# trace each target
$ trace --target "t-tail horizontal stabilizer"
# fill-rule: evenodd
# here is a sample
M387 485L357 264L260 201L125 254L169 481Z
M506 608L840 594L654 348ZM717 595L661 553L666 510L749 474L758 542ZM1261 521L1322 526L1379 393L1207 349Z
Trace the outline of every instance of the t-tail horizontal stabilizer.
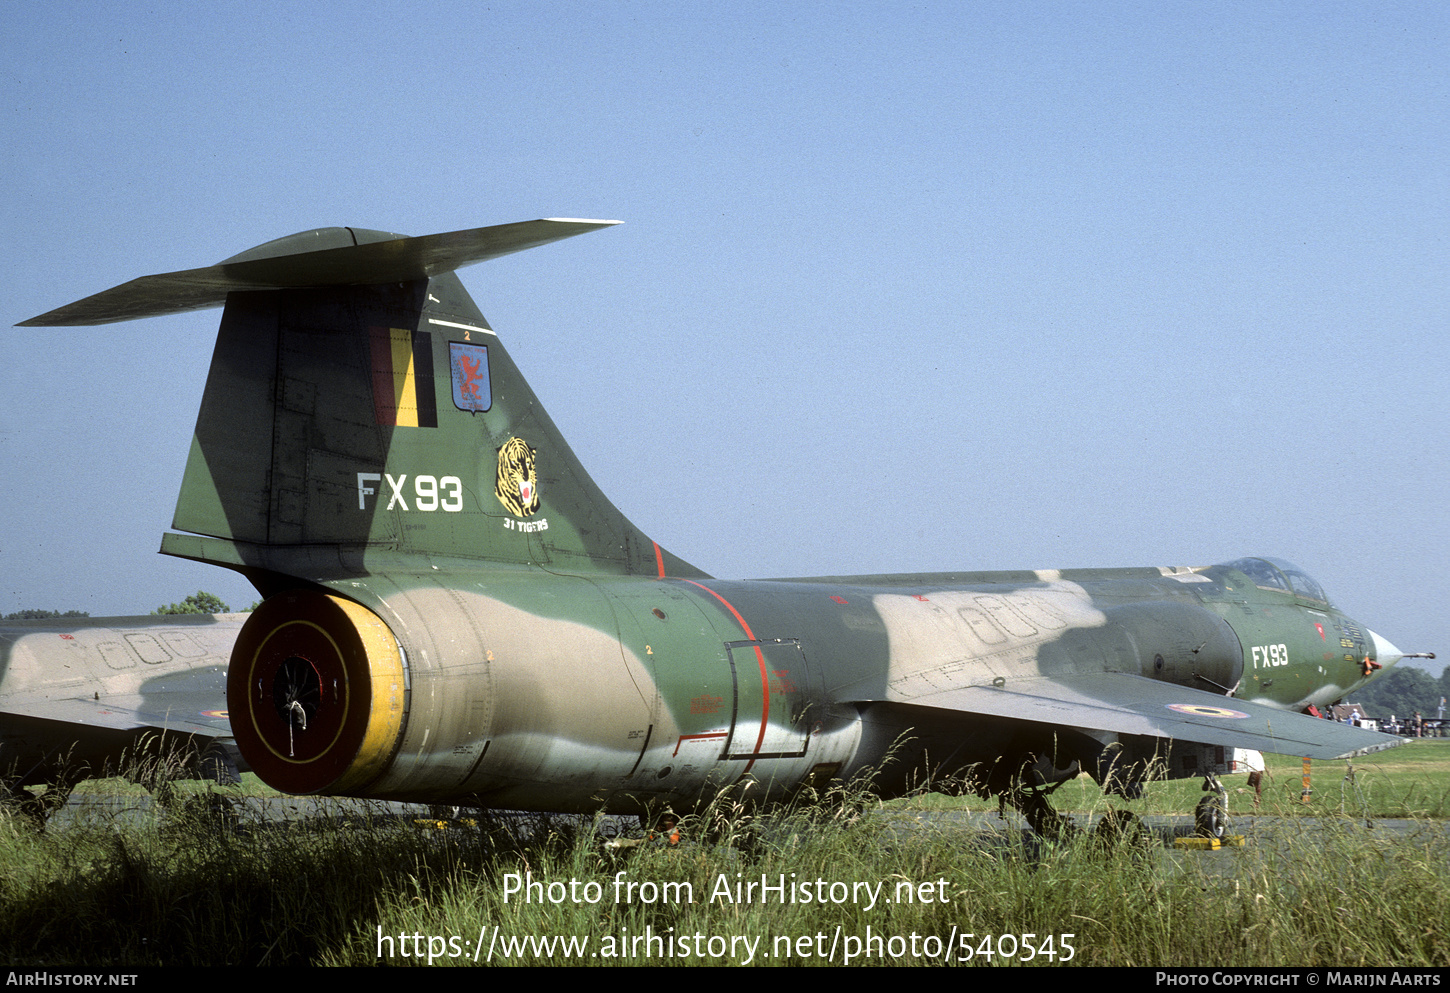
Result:
M30 325L98 324L226 304L173 523L161 551L240 570L264 593L367 574L476 569L480 564L541 565L563 572L698 576L702 573L659 548L612 505L586 473L452 270L618 223L614 221L543 219L419 237L350 228L318 229L269 242L211 267L143 277L26 322Z
M17 326L92 326L222 306L229 292L375 284L415 281L620 223L616 221L550 218L416 237L350 228L328 228L295 234L268 242L212 266L141 277L23 322Z

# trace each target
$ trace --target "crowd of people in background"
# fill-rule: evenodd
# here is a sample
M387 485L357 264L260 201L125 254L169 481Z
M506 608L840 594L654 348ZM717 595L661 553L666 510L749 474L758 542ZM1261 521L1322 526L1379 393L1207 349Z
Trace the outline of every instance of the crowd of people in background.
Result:
M1413 716L1401 719L1392 714L1381 726L1381 731L1405 737L1446 737L1446 722L1442 719L1425 719L1420 712L1416 712Z
M1383 720L1377 720L1368 716L1358 704L1343 704L1322 712L1315 709L1313 713L1324 718L1334 720L1357 727L1362 727L1404 737L1422 738L1427 737L1450 737L1450 721L1443 717L1425 718L1419 710L1411 717L1400 718L1393 714Z

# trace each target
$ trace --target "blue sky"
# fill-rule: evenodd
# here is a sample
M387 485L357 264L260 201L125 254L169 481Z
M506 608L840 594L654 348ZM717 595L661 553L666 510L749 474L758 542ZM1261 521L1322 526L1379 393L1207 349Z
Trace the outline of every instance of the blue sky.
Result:
M1450 650L1446 450L1450 13L1439 4L602 3L79 4L4 3L4 319L9 325L139 275L204 265L290 232L337 223L420 234L547 216L622 218L625 225L463 271L464 281L597 482L654 539L707 571L726 577L1223 562L1249 553L1283 556L1310 570L1344 609L1406 650ZM139 614L203 587L242 607L254 597L240 577L155 554L174 504L218 318L217 311L89 329L14 329L4 336L0 455L8 483L0 516L0 612L34 606Z

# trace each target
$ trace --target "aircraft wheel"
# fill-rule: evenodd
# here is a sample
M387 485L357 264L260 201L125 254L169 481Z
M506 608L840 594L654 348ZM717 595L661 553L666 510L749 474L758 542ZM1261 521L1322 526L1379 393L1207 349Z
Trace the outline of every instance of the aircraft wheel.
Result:
M1222 839L1228 831L1229 821L1221 798L1216 795L1202 797L1195 809L1195 825L1198 836L1215 839Z
M1054 810L1044 790L1020 790L1016 796L1010 797L1010 801L1022 814L1035 834L1050 841L1065 841L1079 833L1079 829L1069 817Z
M1133 811L1110 809L1098 822L1094 832L1095 839L1103 849L1112 849L1121 847L1142 848L1148 846L1152 836L1139 817Z
M214 741L203 749L198 759L198 777L225 786L234 786L241 784L241 778L237 763L231 752L224 745Z

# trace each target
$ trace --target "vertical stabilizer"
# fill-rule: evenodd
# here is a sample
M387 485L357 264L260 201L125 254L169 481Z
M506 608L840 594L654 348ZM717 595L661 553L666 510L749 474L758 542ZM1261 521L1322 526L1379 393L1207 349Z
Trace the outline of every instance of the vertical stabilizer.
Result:
M701 576L698 570L664 552L627 520L591 481L455 274L455 268L614 223L549 219L415 238L355 229L321 229L267 243L210 268L144 277L36 319L29 324L99 323L226 303L174 520L178 533L165 536L162 551L238 568L269 594L294 579L323 580L369 571L445 568L471 560L541 566L559 571Z

